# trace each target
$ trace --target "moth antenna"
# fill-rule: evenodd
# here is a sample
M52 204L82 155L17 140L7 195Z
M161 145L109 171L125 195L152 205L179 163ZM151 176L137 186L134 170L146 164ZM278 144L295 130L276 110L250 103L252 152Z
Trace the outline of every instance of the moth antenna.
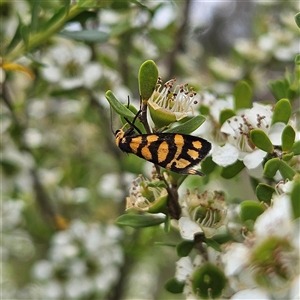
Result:
M128 94L128 99L127 108L129 108L130 102L130 98Z
M135 116L132 122L125 117L124 118L128 124L132 127L140 134L142 134L142 133L136 125L134 124L136 120L141 112L141 110L139 110Z

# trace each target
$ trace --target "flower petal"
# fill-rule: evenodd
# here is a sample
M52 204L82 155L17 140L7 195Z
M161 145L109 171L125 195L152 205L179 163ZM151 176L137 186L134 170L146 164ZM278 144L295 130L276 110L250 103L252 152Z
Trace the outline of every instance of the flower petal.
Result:
M239 151L237 148L232 145L228 143L227 143L222 147L218 146L213 149L212 158L215 163L221 166L225 167L232 164L238 159Z
M269 138L271 141L273 145L281 145L281 139L282 133L286 125L285 124L281 122L278 122L272 125L268 134Z
M181 217L179 220L178 224L180 229L180 233L183 239L190 240L194 240L194 235L197 233L201 233L203 232L200 226L195 222L194 222L187 217Z
M243 160L243 161L245 165L248 169L254 169L259 166L262 162L264 157L266 156L266 152L262 150L258 149L254 151L253 152L246 155L245 156Z

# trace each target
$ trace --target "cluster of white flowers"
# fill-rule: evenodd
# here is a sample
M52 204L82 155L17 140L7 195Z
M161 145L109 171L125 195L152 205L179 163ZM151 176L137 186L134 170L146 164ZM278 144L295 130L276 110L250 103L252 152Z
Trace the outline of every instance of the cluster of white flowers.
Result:
M185 257L180 259L177 264L176 279L180 282L185 282L184 292L186 295L186 299L199 299L192 287L193 275L196 270L207 260L215 265L223 271L228 280L227 286L222 293L231 299L299 299L300 271L299 273L300 263L299 255L300 247L299 233L300 231L300 224L299 219L294 219L291 206L291 200L290 193L293 187L293 182L288 182L279 184L272 198L272 205L265 210L255 221L253 231L245 233L243 242L229 242L222 245L222 251L218 252L207 245L205 256L197 254L194 258L190 257ZM179 225L182 238L191 240L189 235L199 234L199 230L195 230L195 226L191 226L191 222L179 222Z
M85 223L76 219L70 224L69 228L54 235L46 258L35 263L32 269L32 275L35 283L37 283L39 288L39 293L43 299L54 298L78 298L87 297L90 295L97 295L102 299L106 294L117 281L119 276L119 269L123 263L123 250L119 243L123 235L121 230L117 227L113 225L108 225L104 226L98 223Z
M90 62L91 56L92 55L91 51L87 46L79 44L75 45L72 43L67 43L63 40L59 43L49 48L44 57L45 68L41 68L42 75L44 79L51 83L56 83L65 89L72 89L83 86L90 87L102 76L102 70L101 65L95 62Z
M225 167L232 164L238 160L242 161L248 169L254 169L260 166L261 176L262 172L261 162L267 153L262 150L257 148L250 140L250 131L254 129L261 129L266 133L270 134L271 130L272 110L270 105L262 105L254 102L253 108L245 110L239 113L239 115L231 118L224 123L220 131L224 133L228 136L227 143L222 147L219 146L214 148L213 155L213 160L219 165ZM279 131L273 132L275 136L277 135L281 136ZM276 126L272 128L278 129Z

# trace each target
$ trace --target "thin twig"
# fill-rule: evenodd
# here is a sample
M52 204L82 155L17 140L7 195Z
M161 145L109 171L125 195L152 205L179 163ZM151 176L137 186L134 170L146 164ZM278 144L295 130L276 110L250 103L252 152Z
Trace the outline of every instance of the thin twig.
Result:
M171 78L174 76L175 70L175 65L176 57L180 49L184 43L185 36L186 30L188 26L189 14L191 0L187 0L182 2L184 6L182 10L182 16L178 18L182 20L181 26L178 29L177 33L174 34L175 39L175 43L172 50L168 55L167 60L168 72L168 76L165 78Z
M179 219L181 214L181 208L178 202L178 192L177 187L170 186L168 182L164 176L160 173L160 167L157 165L155 165L156 171L158 175L158 178L164 182L165 183L168 194L167 206L169 214L170 214L171 218L175 219ZM142 109L141 107L142 112L141 117L141 121L147 133L150 134L151 132L150 127L147 120L147 101L142 100Z

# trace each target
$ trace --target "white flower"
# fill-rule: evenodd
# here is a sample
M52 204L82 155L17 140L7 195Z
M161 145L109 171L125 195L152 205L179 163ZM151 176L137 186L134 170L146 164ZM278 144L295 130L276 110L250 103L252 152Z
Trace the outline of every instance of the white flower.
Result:
M63 89L72 89L78 87L85 86L90 88L99 79L102 74L102 67L96 62L90 62L91 54L91 50L86 46L79 44L76 45L59 43L48 50L43 60L46 66L42 70L42 75L44 79L52 83L58 83Z
M292 222L292 215L291 200L288 194L282 194L273 198L273 205L270 207L262 214L258 217L255 223L254 228L257 234L257 238L264 240L268 237L273 236L284 238L289 238L291 242L293 242L295 233L294 231L295 223Z
M299 240L299 236L300 224L299 220L293 220L291 205L291 200L288 194L282 194L273 196L272 205L256 219L254 226L254 231L248 235L243 243L232 243L225 246L222 260L225 266L225 273L229 279L229 284L232 289L237 292L232 299L240 299L237 297L247 297L253 288L257 288L258 293L263 291L268 295L265 299L288 299L291 294L296 295L294 288L297 284L296 278L299 276L299 267L300 263L299 254L300 249Z
M205 237L209 238L217 234L224 233L226 230L226 226L227 221L226 214L226 205L224 197L221 193L209 191L206 191L201 194L196 193L194 194L189 192L188 191L181 204L182 208L182 217L178 220L178 225L182 238L188 240L194 240L194 236L198 233L204 233Z
M122 237L122 231L117 227L113 225L102 226L100 223L85 223L79 220L76 220L71 223L69 228L55 234L51 242L50 248L47 254L48 259L44 259L35 263L32 270L33 276L36 282L40 284L42 294L48 299L51 293L50 286L52 286L53 292L59 298L75 298L79 297L88 298L92 295L97 297L102 298L118 280L120 267L123 263L123 252L119 242ZM103 287L100 283L99 279L103 283Z
M196 98L196 94L192 87L190 89L187 83L182 85L177 85L173 88L176 79L172 79L168 81L163 85L160 77L157 84L157 85L149 100L148 101L148 105L151 117L156 126L159 127L167 126L171 124L184 118L190 114L194 115L194 105L198 103L198 101Z
M204 93L200 95L199 105L209 109L209 111L206 117L206 121L192 134L198 135L208 140L213 144L213 150L216 145L223 144L226 140L226 135L220 131L221 124L220 123L220 115L223 110L228 109L234 109L234 104L233 97L227 97L224 99L219 99L214 95L205 91Z
M194 300L199 299L199 297L194 293L192 285L193 279L192 277L195 270L197 270L202 265L208 261L214 264L219 267L220 265L220 253L210 247L207 247L206 255L196 255L193 260L189 257L184 257L180 259L176 264L176 270L175 277L177 281L181 282L185 282L183 292L187 298L185 299Z
M250 131L253 129L259 129L267 133L269 132L272 118L272 111L270 106L254 103L253 108L245 110L242 115L233 117L223 124L221 131L222 132L228 135L228 142L222 147L215 147L212 155L214 163L215 162L219 165L224 167L237 160L241 160L248 169L253 169L258 168L266 154L266 152L256 147L250 140ZM277 127L272 130L276 134L280 134Z
M218 77L223 79L227 81L235 81L239 80L242 76L242 70L241 66L232 64L228 61L214 57L210 57L208 61L208 65L211 71L215 73Z
M224 271L227 276L235 276L239 274L245 267L245 263L246 265L250 254L250 249L249 249L244 245L240 243L233 243L231 244L226 246L224 253L222 257L222 260L225 265Z

